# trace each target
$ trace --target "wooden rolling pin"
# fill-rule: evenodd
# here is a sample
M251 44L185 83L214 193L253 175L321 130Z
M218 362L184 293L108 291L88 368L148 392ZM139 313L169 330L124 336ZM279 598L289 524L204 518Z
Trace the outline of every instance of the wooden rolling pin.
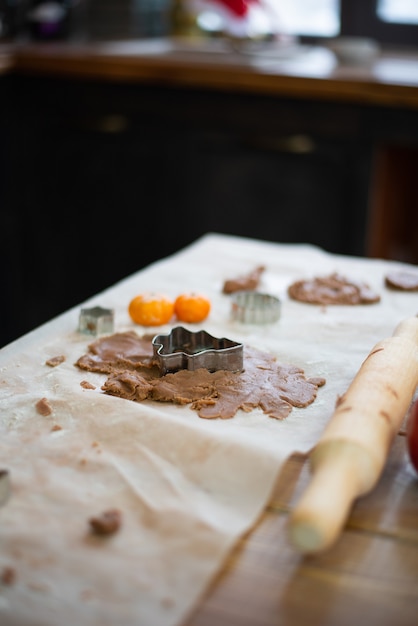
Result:
M290 517L288 526L290 541L301 553L317 553L329 548L337 539L348 517L354 500L372 489L378 481L386 461L391 444L401 425L413 398L418 382L418 316L405 319L396 327L393 336L376 344L364 362L344 395L337 401L335 410L318 443L310 454L311 481Z

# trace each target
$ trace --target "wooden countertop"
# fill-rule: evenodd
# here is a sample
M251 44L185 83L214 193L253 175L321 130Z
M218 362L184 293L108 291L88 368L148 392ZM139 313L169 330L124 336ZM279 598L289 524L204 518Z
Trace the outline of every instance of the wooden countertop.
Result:
M8 51L7 71L29 74L144 83L162 86L207 89L220 91L348 102L391 107L418 108L418 52L384 52L369 66L359 67L338 64L332 52L324 47L301 45L286 49L252 52L236 52L221 41L201 42L171 38L105 42L19 43Z
M304 456L296 454L290 458L281 475L270 503L254 531L245 538L235 550L196 613L185 626L211 626L216 623L225 626L292 626L308 624L315 626L348 626L367 622L368 626L416 626L418 610L418 525L418 480L407 457L404 431L401 431L395 441L383 474L376 488L369 494L357 500L341 537L332 549L320 555L304 557L297 555L289 545L286 533L287 517L309 482L308 463Z

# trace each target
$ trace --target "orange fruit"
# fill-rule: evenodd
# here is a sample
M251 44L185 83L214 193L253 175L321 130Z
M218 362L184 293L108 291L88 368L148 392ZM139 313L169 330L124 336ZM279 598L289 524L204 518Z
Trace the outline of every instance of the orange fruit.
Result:
M128 308L129 315L134 323L145 326L158 326L168 323L173 315L174 311L174 305L172 301L164 295L156 293L146 293L135 296L130 302Z
M183 293L177 297L174 303L174 312L178 319L183 322L194 323L203 321L209 314L211 307L210 300L204 295L196 293Z

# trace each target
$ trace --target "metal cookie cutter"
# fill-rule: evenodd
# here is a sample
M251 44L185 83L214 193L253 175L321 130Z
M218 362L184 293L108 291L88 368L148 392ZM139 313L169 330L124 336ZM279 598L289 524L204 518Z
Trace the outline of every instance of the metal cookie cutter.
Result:
M86 308L81 309L79 320L79 332L92 335L96 335L112 333L114 328L114 311L111 309L107 309L97 306L90 309Z
M10 495L10 481L9 474L8 470L4 469L0 469L0 506L6 503Z
M275 322L280 318L281 304L280 300L274 296L254 291L240 291L231 296L232 301L231 308L231 316L232 320L249 324L267 324Z
M204 368L212 372L218 370L241 371L243 367L243 345L226 338L215 338L203 330L193 332L179 326L172 329L169 334L160 334L155 336L152 341L154 355L158 362L161 374L172 373L181 369L194 370Z

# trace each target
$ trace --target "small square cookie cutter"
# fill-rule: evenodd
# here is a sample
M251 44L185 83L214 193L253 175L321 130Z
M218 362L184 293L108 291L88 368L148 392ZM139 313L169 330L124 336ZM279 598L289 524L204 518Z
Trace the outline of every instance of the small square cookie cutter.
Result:
M5 469L0 469L0 506L4 505L10 497L10 480L9 471Z
M225 370L236 372L243 371L243 344L224 338L217 338L202 330L195 332L190 331L183 327L179 326L172 329L169 334L161 334L154 336L152 341L154 356L159 366L161 374L173 373L181 369L194 370L204 368L210 371Z
M91 335L98 335L112 333L114 328L114 311L111 309L103 308L99 306L96 306L92 308L82 308L79 317L79 332Z
M231 316L232 320L247 324L268 324L276 322L280 318L281 308L281 303L279 299L272 295L255 291L240 291L231 295Z

